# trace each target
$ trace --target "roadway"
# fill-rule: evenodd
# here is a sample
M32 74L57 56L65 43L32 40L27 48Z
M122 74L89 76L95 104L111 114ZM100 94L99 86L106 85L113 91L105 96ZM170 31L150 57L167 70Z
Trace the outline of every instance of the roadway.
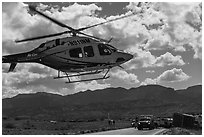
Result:
M101 132L91 133L88 135L156 135L166 130L167 129L156 129L152 130L146 129L140 130L133 128L125 128L127 129L123 129L113 130Z

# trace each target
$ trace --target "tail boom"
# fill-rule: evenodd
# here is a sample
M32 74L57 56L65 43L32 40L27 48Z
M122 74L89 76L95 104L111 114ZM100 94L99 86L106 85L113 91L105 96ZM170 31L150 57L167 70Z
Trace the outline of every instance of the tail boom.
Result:
M29 56L29 52L25 52L27 53L22 53L10 55L6 55L2 57L2 63L10 63L10 67L8 71L9 72L10 72L14 71L15 67L16 67L17 63L23 63L35 61L33 59L29 59L28 54Z

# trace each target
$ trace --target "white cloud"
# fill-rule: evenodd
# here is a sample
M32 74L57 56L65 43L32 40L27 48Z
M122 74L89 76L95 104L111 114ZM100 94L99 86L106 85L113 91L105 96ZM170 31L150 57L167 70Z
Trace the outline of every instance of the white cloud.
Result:
M15 68L14 72L11 72L7 73L10 66L10 64L2 64L2 71L3 69L2 77L3 85L5 84L4 81L8 81L5 83L19 83L24 82L28 83L36 80L42 78L55 76L56 74L56 70L50 68L40 64L31 63L27 63L25 64L17 64L16 68Z
M131 24L135 21L129 23L128 27L130 32L135 29L142 33L148 39L148 43L143 47L147 50L154 49L154 50L163 49L167 48L167 47L175 49L177 51L185 51L183 45L192 43L191 45L195 53L194 58L202 59L201 55L202 53L202 44L201 40L202 34L201 29L202 31L202 19L201 21L202 14L201 3L191 2L193 3L172 3L163 2L159 3L142 4L144 11L140 20L137 20L138 27ZM129 10L130 9L137 11L142 8L137 6L138 3L131 3L127 6ZM144 26L140 25L143 24Z
M51 93L55 94L59 94L59 93L54 91L54 90L47 87L43 85L39 85L37 86L27 86L23 88L18 88L14 86L6 86L2 87L2 98L10 98L15 96L19 94L27 94L41 92Z
M29 72L25 70L25 71L12 72L8 73L3 73L2 76L2 86L9 86L13 84L26 83L28 84L33 81L37 79L44 78L47 76L43 74L33 73Z
M157 81L161 83L164 82L178 82L187 80L191 77L189 76L188 75L184 73L182 69L178 69L174 68L172 70L168 70L162 73L157 79Z
M45 13L46 14L51 17L56 19L72 27L77 29L78 28L83 26L84 27L83 25L88 25L88 23L92 22L93 19L95 19L96 13L96 11L100 11L103 9L95 4L83 5L81 5L77 3L73 3L75 4L68 6L70 7L62 7L60 11L59 12L58 7L56 8L51 8L51 10L46 10ZM89 21L86 20L86 18L89 18Z
M3 86L2 89L2 98L10 98L15 96L19 94L28 93L29 93L27 90L23 89L18 89L15 87L7 86Z
M171 53L167 52L166 53L157 58L156 59L155 63L157 67L158 66L162 67L168 65L166 66L174 65L181 66L185 64L184 61L183 61L181 56L177 55L178 56L173 56Z
M78 93L76 92L90 90L102 89L110 87L110 84L105 84L107 83L103 84L99 84L96 80L94 80L90 82L84 82L76 83L75 86L74 93Z
M27 93L46 92L52 93L56 93L58 92L54 92L54 89L48 88L46 84L46 78L50 78L54 76L54 70L45 66L38 64L27 63L26 65L21 64L17 65L17 66L14 72L11 72L7 73L9 66L9 64L3 64L2 66L4 71L7 71L2 73L2 87L3 97L12 97L18 94ZM34 83L37 83L39 80L43 81L39 84L37 85Z
M119 70L119 69L115 72L110 72L110 75L117 78L122 80L126 83L130 84L134 84L139 83L139 81L136 75L132 73L127 73L127 72L123 70Z
M160 11L165 14L168 18L168 27L166 27L164 32L168 34L171 38L171 46L172 44L176 50L178 46L179 47L183 47L184 44L188 44L193 42L192 46L195 52L194 58L199 58L201 59L200 53L202 53L201 50L197 50L200 49L197 47L201 47L201 38L202 34L200 30L200 33L198 27L201 26L202 22L200 17L201 13L201 8L199 5L199 3L187 3L189 4L183 3L178 4L172 3L159 3L160 7ZM179 48L177 49L181 49L183 48Z
M182 69L178 69L174 68L170 70L168 70L164 72L156 78L155 79L153 78L147 78L142 82L139 84L142 85L159 84L161 84L165 82L166 83L179 82L188 80L191 77L189 76L188 75L184 73Z
M58 93L63 95L67 95L76 93L75 90L70 90L70 88L64 87L59 89L58 88Z
M140 85L148 85L157 84L157 79L146 78L143 82L142 81Z
M147 70L146 73L155 73L155 70Z
M185 63L180 55L174 56L171 53L167 52L164 54L158 57L152 55L150 51L146 51L141 49L138 49L136 46L135 48L131 48L127 50L134 54L134 58L127 63L126 64L129 70L140 68L155 67L160 67L176 65L177 66L181 66L185 64Z
M47 23L49 22L41 19L43 18L35 15L31 16L32 15L28 14L28 10L29 9L25 8L25 4L21 3L4 3L3 6L3 15L2 22L3 26L2 28L3 32L2 39L4 41L8 40L12 40L12 41L16 39L28 37L41 35L43 34L47 34L47 32L53 32L54 29L53 28L50 24ZM46 28L50 27L49 28L49 29Z
M151 52L140 49L139 49L136 47L131 47L131 48L126 51L128 51L132 53L134 53L134 58L127 63L125 64L128 68L130 70L140 68L146 67L150 67L154 65L156 58L156 57L151 54Z

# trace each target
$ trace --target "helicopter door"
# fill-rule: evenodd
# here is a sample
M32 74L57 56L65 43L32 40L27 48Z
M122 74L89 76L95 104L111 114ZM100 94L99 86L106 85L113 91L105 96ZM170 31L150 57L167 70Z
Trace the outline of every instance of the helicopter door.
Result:
M60 45L60 39L56 39L55 42L56 46Z
M84 49L84 53L85 57L94 57L94 51L92 46L85 46Z
M73 48L75 49L70 49L69 52L71 58L83 58L83 56L82 49L80 48Z

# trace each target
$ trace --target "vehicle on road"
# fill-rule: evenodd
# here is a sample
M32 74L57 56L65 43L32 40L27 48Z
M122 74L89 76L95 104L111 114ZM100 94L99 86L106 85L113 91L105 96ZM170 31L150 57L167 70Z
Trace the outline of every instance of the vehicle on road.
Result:
M155 125L153 119L150 117L143 117L145 118L141 118L137 123L137 126L138 130L142 130L143 128L147 128L151 130L155 128Z

